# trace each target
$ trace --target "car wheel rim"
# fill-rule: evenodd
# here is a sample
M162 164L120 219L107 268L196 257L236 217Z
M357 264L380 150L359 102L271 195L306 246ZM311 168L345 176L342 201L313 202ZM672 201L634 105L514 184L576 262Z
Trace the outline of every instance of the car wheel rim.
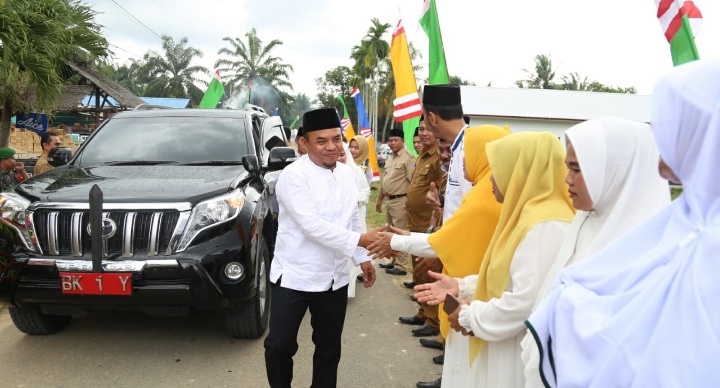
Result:
M260 264L259 275L259 285L258 289L260 306L260 316L264 315L265 310L266 306L266 299L267 279L265 273L266 269L264 260L262 260Z

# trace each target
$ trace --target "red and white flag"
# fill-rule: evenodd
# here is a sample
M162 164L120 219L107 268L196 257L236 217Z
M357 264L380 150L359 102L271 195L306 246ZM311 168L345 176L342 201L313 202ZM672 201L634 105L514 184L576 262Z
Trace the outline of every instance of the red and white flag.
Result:
M694 60L700 59L695 45L694 38L698 33L702 20L702 14L693 1L685 0L655 0L657 11L657 16L659 20L665 37L671 46L671 52L674 64L677 65Z

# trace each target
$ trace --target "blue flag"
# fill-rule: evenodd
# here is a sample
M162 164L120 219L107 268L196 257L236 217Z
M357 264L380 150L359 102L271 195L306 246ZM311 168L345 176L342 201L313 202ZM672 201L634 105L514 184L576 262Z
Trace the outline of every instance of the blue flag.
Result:
M375 147L375 140L372 135L372 129L367 115L359 88L356 86L351 92L351 96L355 98L356 105L358 113L358 119L359 133L367 139L369 144L369 159L370 165L373 171L373 181L379 181L379 167L377 161L377 155Z
M48 127L48 120L46 114L32 112L27 115L23 113L18 113L16 116L16 128L24 128L36 132L40 137L47 131Z
M279 107L277 107L272 111L271 116L278 116L278 111Z

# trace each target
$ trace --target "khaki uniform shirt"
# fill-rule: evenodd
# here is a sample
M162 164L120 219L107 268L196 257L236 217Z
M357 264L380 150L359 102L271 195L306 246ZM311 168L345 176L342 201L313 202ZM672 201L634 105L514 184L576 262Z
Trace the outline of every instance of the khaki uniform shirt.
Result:
M47 155L43 154L39 158L34 167L33 174L33 175L37 175L42 173L53 169L54 167L50 165L47 161Z
M382 182L381 188L387 199L387 196L407 194L409 185L411 181L415 159L404 147L396 154L390 155L385 165L385 175Z
M425 199L426 195L430 188L430 183L434 182L438 190L444 185L447 178L446 173L442 171L441 166L442 162L438 150L440 145L435 145L418 157L408 191L406 207L407 223L408 229L413 232L426 232L429 225L433 210L426 204Z

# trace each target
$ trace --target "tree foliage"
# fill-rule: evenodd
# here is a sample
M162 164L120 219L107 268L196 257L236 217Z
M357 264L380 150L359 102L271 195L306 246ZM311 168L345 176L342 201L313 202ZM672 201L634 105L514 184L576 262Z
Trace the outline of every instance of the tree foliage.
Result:
M77 1L63 0L0 0L0 80L0 101L3 113L0 123L0 146L7 146L12 113L31 109L26 97L27 88L33 86L37 91L37 101L34 108L41 111L51 111L62 90L63 80L72 73L66 63L71 61L83 64L93 63L98 57L103 57L108 54L107 43L94 19L97 13L88 6Z
M284 63L283 59L273 55L273 50L283 44L282 40L274 39L265 45L258 35L254 27L245 34L246 41L240 38L223 37L223 41L229 45L218 50L218 54L227 56L216 61L215 65L221 73L224 83L233 90L240 91L247 88L248 84L253 83L253 90L250 94L251 103L259 105L268 111L272 111L275 107L279 107L281 111L287 112L292 99L288 92L293 90L292 85L289 81L289 74L293 69L292 65ZM258 90L258 85L268 86L269 90L265 91Z
M552 62L549 55L539 54L535 56L535 67L534 71L523 69L528 74L528 78L516 81L516 85L520 88L549 89L598 92L621 93L636 94L636 87L618 87L608 86L596 81L589 81L587 76L583 77L577 72L570 73L561 77L562 83L555 83L555 72L552 67Z
M203 66L193 65L194 59L203 57L202 51L188 45L188 38L184 37L177 43L171 36L162 36L162 54L154 51L148 51L143 58L143 63L139 69L138 79L146 82L144 88L144 94L149 97L190 98L192 105L196 106L201 100L205 90L197 86L200 85L206 86L208 82L204 79L211 73Z

